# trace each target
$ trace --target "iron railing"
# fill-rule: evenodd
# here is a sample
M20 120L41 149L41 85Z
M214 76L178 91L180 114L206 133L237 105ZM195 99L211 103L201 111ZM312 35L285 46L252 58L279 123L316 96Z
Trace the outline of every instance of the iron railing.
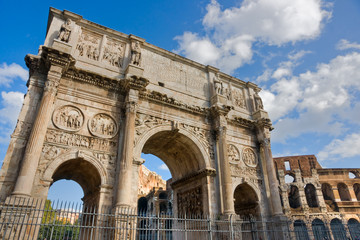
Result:
M85 206L81 204L68 203L59 201L53 202L28 198L12 198L0 204L0 239L9 239L66 240L93 240L97 239L106 240L191 240L226 240L276 239L317 240L331 239L338 240L360 240L360 228L359 223L343 224L336 222L329 223L317 221L311 223L283 221L260 221L250 217L232 216L228 217L216 216L177 216L170 212L165 213L139 212L133 208L101 208Z

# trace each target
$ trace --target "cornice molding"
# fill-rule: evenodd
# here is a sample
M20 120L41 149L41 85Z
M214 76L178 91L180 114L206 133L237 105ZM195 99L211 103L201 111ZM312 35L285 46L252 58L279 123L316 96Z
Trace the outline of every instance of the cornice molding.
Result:
M167 94L163 94L159 92L155 91L148 91L146 92L140 92L139 97L143 99L147 99L147 100L163 104L182 110L203 115L209 114L208 113L210 108L206 108L194 105L190 105L176 99L172 97L168 97Z

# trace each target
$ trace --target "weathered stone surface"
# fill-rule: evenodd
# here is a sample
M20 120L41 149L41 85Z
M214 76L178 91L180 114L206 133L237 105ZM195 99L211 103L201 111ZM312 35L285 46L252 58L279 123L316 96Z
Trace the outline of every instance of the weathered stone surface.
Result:
M168 167L172 175L171 187L173 192L171 201L175 213L183 214L191 212L196 215L211 214L255 214L260 220L279 214L279 196L276 192L278 188L269 142L272 125L257 93L261 90L254 84L240 80L221 72L217 68L205 66L150 44L140 37L123 34L88 21L76 14L51 8L46 39L37 56L28 55L26 59L30 71L29 88L0 175L0 194L2 201L11 195L46 198L50 184L61 179L71 179L79 183L84 190L84 203L102 206L106 205L116 208L124 206L137 206L139 187L144 187L144 181L139 171L142 167L141 153L151 153L161 158ZM244 191L249 193L248 200L239 200ZM253 210L241 211L249 201Z

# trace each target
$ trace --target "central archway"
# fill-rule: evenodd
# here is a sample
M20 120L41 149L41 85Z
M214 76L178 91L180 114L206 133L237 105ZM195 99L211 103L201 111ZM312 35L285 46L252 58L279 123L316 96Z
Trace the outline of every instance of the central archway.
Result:
M211 187L208 186L214 181L207 179L213 176L216 171L210 165L208 154L203 144L197 138L189 132L183 129L172 130L170 126L163 126L152 129L144 135L138 143L135 149L135 155L139 157L141 153L152 154L161 159L168 167L172 176L171 183L171 187L173 191L173 208L174 214L183 215L198 215L209 214L210 204L212 200L209 191Z

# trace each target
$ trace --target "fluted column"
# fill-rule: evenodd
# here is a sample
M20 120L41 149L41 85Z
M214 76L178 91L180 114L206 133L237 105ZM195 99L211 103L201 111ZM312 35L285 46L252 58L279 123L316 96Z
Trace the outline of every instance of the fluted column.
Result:
M130 190L131 192L132 175L133 153L134 145L135 123L136 110L137 106L137 101L130 101L127 98L126 107L126 112L124 132L123 145L120 163L120 167L118 175L117 195L116 206L129 206L131 202L131 197ZM133 93L137 96L137 91ZM133 92L131 89L130 92Z
M263 149L265 157L268 176L269 180L270 188L270 193L272 205L273 213L275 215L281 215L283 214L281 205L281 201L279 195L279 190L278 181L276 177L275 170L274 162L273 161L272 154L270 146L270 140L266 138L261 142L261 148Z
M57 90L62 73L63 67L54 65L50 67L47 77L43 94L34 124L30 135L27 144L23 159L21 165L20 171L16 183L15 188L12 194L14 196L30 196L35 175L41 153L43 144L44 141L48 123L51 117L52 112Z
M271 124L270 120L266 119L259 119L257 123L257 135L260 146L261 155L263 155L266 165L266 169L269 184L270 196L270 200L272 209L272 213L274 216L279 215L283 215L283 214L279 192L279 184L276 176L274 163L273 161L270 142L270 136Z
M219 161L220 179L220 183L222 191L222 195L223 211L224 214L235 214L234 207L232 184L230 165L228 160L227 141L226 137L227 125L226 115L230 109L230 108L225 109L221 109L216 107L213 107L212 111L215 122L215 128L217 133L216 142L217 154L217 158Z
M118 173L118 177L116 197L115 206L132 206L131 191L132 179L133 177L132 172L134 161L134 152L135 126L135 121L138 103L139 91L144 91L149 82L147 79L140 77L132 76L128 79L124 80L125 82L124 86L127 90L127 95L125 101L125 116L123 136L123 142L121 154L119 160L120 161Z

